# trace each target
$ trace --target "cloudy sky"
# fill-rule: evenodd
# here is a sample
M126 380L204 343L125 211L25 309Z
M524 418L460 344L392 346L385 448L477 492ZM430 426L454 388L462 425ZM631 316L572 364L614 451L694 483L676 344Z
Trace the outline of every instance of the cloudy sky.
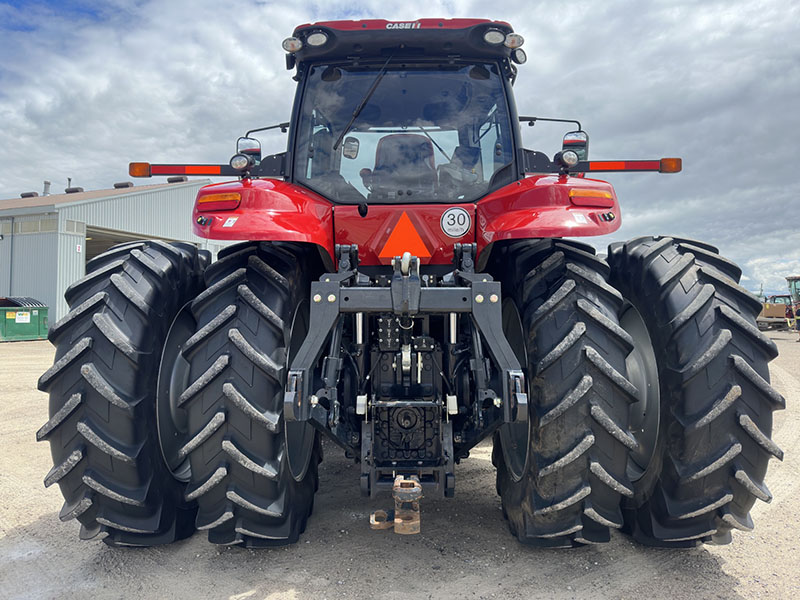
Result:
M245 0L0 1L0 198L13 198L25 191L42 191L42 180L52 180L54 193L64 190L69 176L73 185L96 190L128 178L127 163L133 159L155 162L228 162L236 137L248 129L288 119L294 84L285 68L280 43L298 23L341 18L382 18L407 21L422 17L466 16L507 20L525 37L528 57L515 86L520 114L580 119L591 137L590 154L596 159L683 157L685 170L679 175L619 174L610 177L622 202L623 226L612 236L590 240L602 249L609 242L657 232L705 240L742 265L748 288L783 291L785 275L800 273L800 188L797 183L800 149L800 4L776 0L555 2L406 0L394 3L379 0L294 3ZM554 154L565 129L542 123L524 130L526 147ZM265 137L265 151L281 151L283 136Z

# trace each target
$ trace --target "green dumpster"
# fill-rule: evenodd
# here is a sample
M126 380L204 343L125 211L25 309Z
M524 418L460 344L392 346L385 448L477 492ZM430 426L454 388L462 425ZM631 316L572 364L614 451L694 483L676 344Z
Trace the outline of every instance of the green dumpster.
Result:
M0 341L13 341L46 339L48 332L48 307L33 298L23 297L0 297Z

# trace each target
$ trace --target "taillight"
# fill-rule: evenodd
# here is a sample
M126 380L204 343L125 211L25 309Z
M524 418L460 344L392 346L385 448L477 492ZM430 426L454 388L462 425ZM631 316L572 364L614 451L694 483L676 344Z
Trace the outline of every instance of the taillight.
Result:
M613 197L611 193L607 191L588 189L574 188L569 190L569 196L572 203L579 206L613 207L614 203Z
M241 197L239 193L220 193L216 194L209 194L198 198L197 203L197 210L201 212L223 210L231 210L235 209L240 205Z

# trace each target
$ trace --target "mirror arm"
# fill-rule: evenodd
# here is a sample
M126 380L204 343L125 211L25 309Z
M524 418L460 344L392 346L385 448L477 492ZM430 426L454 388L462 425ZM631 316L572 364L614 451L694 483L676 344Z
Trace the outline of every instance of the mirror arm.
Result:
M582 131L581 123L579 121L571 119L544 118L541 117L520 116L518 118L520 122L527 122L530 127L534 126L537 121L558 122L575 123L577 126L579 131Z
M244 137L248 137L249 138L252 133L280 128L282 133L286 133L290 125L289 121L282 123L265 127L253 129L248 131L247 132Z

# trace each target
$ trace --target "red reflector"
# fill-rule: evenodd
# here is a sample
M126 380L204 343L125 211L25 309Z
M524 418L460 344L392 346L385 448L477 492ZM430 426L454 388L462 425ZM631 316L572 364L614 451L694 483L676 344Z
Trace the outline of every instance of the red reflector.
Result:
M220 174L220 165L188 165L187 164L185 174L210 175L216 175Z
M165 164L161 165L151 165L150 170L152 175L220 175L221 169L220 165L178 165Z
M390 235L379 255L380 258L391 258L399 256L406 252L410 252L412 256L416 256L422 258L429 258L431 255L427 247L412 223L406 212L403 212L394 229Z
M659 160L652 161L648 160L638 160L634 161L589 161L589 171L660 171L661 165Z

